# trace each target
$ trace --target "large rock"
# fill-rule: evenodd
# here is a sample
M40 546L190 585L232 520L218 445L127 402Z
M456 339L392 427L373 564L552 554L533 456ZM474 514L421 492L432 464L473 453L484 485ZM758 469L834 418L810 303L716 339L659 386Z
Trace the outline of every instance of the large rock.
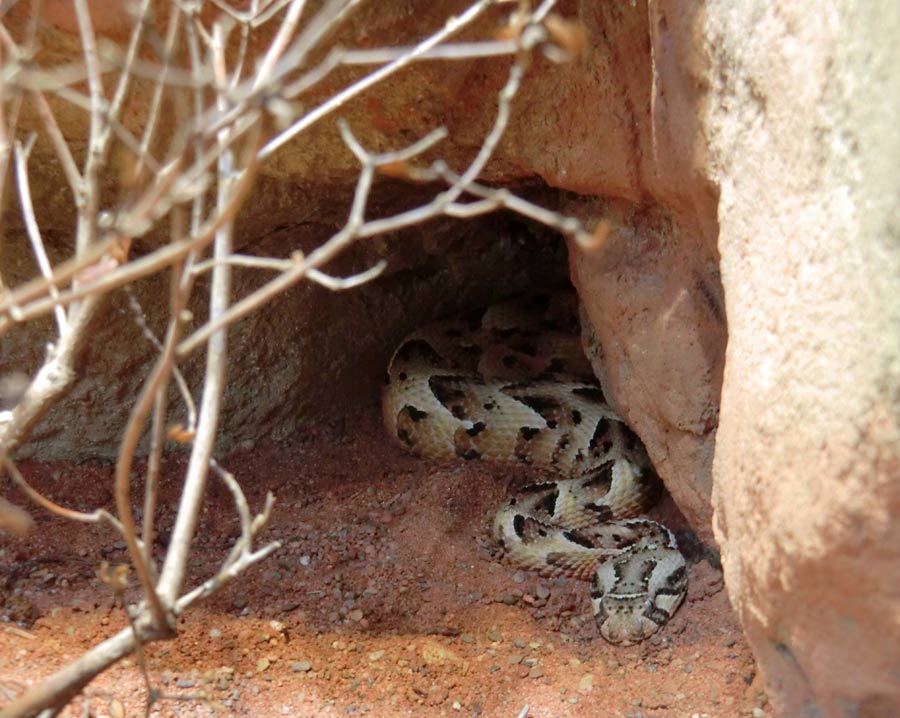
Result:
M900 194L898 122L900 6L893 2L809 4L744 2L707 8L704 33L710 53L711 96L704 121L721 194L719 244L729 332L714 469L716 532L721 547L727 585L780 713L786 716L900 716L900 433Z

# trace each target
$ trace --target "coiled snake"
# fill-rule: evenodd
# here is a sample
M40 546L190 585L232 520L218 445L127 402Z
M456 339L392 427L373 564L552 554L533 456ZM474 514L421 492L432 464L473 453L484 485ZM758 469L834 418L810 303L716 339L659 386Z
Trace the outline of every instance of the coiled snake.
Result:
M501 550L512 563L547 576L566 575L589 581L592 606L601 635L612 643L629 645L647 638L671 617L686 593L686 565L670 530L656 522L635 517L655 503L663 489L638 438L608 406L583 351L578 329L577 297L571 292L531 295L496 305L475 316L437 322L416 330L402 341L390 363L382 401L386 429L406 450L425 457L517 462L553 469L562 478L526 487L498 512L492 527Z

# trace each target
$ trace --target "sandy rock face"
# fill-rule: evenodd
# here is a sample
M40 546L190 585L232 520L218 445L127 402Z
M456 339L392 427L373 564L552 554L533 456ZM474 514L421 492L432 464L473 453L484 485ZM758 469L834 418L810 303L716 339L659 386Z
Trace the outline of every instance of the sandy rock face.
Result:
M714 469L715 524L729 589L781 716L892 716L900 714L900 416L900 259L897 164L900 146L895 130L900 12L892 2L853 6L834 3L812 16L805 3L782 3L776 8L749 2L708 10L705 30L715 82L705 118L721 187L719 244L729 332Z

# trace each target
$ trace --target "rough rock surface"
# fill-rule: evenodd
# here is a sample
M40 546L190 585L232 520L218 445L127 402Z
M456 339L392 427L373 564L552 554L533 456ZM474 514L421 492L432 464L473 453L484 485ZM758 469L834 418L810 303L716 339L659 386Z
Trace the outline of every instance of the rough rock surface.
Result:
M705 118L721 185L719 245L729 333L714 470L716 525L728 587L777 705L785 716L861 716L885 718L900 714L900 357L900 244L897 116L900 9L894 2L857 4L829 3L812 17L806 3L781 3L777 7L748 3L709 12L705 34L709 41L714 96ZM755 28L754 42L746 42L749 27Z

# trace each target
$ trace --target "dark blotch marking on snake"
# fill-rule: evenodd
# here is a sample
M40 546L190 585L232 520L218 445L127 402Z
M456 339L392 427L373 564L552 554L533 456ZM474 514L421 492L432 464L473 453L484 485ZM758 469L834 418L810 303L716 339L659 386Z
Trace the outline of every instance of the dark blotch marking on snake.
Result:
M477 451L473 449L468 449L461 454L458 454L460 457L466 460L473 460L481 458L481 454Z
M573 530L563 531L563 536L570 541L585 548L591 549L594 548L594 544L589 539L579 532Z
M559 490L557 489L548 495L539 502L539 506L544 509L550 517L555 515L557 501L559 496Z
M529 407L547 421L548 425L554 416L558 416L562 412L562 408L556 399L534 395L518 396L517 400ZM555 428L556 423L554 420L554 426Z
M540 428L525 427L521 427L519 431L520 436L527 441L531 441L534 437L540 433Z
M661 587L657 592L669 595L676 595L680 593L684 590L684 584L686 580L686 568L681 566L666 577L666 587Z
M608 505L596 503L585 504L585 508L595 513L598 522L610 521L614 518L614 514L612 510Z
M513 519L513 529L516 534L520 539L524 537L525 527L525 519L523 515L517 514Z
M485 430L486 426L484 422L478 422L475 423L472 427L466 430L466 432L470 437L474 437L478 435Z
M465 398L466 394L458 385L462 382L468 381L468 377L445 376L438 375L429 377L428 381L429 387L439 402L446 406Z
M607 461L592 473L590 477L581 484L583 488L599 488L604 487L609 488L612 483L612 472L615 462L613 461Z
M428 412L422 411L411 405L405 405L401 411L406 413L412 421L417 423L424 419L428 416Z
M595 449L599 441L607 435L609 431L610 423L608 419L605 417L598 421L591 439L589 443L589 449ZM608 449L604 449L604 451L608 451Z
M576 396L596 402L604 402L605 398L603 392L599 387L589 386L581 386L572 389L572 393Z
M591 578L590 587L590 597L593 599L601 599L605 593L600 585L599 576L596 572Z

